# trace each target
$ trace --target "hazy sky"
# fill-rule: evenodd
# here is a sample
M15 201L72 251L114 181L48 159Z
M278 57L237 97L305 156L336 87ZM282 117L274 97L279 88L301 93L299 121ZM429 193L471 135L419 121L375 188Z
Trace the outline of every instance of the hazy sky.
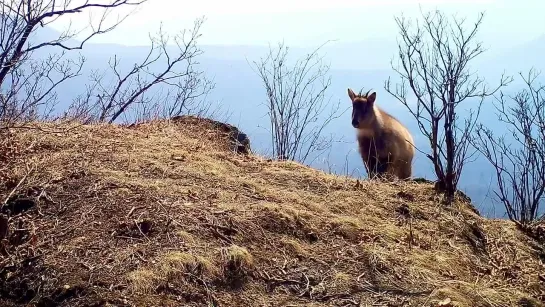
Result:
M484 39L494 44L518 43L535 38L545 33L545 24L542 18L542 13L545 9L545 0L434 0L421 1L405 0L279 0L272 1L248 0L199 0L195 1L175 0L150 0L142 5L113 32L93 38L92 42L103 42L133 45L148 45L148 32L155 32L162 21L164 29L171 33L190 27L196 17L205 16L206 21L201 31L201 44L263 44L283 40L290 45L305 46L319 44L327 40L337 40L341 42L359 41L369 38L395 40L397 31L393 17L402 13L409 17L419 15L419 6L428 9L438 8L450 13L457 13L473 21L479 11L487 11L481 34ZM79 15L71 22L79 28L85 24L87 16ZM68 24L66 19L51 25L58 29L63 29Z

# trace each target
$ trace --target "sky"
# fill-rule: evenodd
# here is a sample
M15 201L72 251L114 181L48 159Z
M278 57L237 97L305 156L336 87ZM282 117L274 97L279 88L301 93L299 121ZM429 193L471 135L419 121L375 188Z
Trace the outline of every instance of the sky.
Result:
M114 43L128 45L147 45L149 41L148 34L156 32L160 25L171 35L191 26L196 18L205 17L205 22L201 30L200 43L210 45L265 45L282 40L290 46L308 47L318 45L328 40L335 40L339 42L355 42L369 39L388 40L395 40L397 32L394 16L418 17L421 6L424 10L437 9L467 17L469 22L475 19L480 11L486 11L485 19L480 33L491 45L514 44L523 43L545 34L545 24L542 20L542 13L545 9L545 0L525 0L521 1L505 0L378 0L277 0L273 1L251 0L200 0L196 1L176 0L149 0L136 8L118 9L109 17L116 18L118 14L124 15L133 10L131 15L113 32L94 37L90 43ZM88 15L78 15L61 18L50 26L62 31L71 22L73 29L83 29L88 23ZM100 12L94 11L90 17L97 22ZM109 0L94 0L100 2Z

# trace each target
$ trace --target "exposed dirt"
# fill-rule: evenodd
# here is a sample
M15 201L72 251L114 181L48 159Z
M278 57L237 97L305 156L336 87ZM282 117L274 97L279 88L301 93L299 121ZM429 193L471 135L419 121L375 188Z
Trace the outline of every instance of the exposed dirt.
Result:
M234 153L232 138L207 121L192 120L181 122L154 122L131 127L104 125L74 126L62 129L44 123L3 136L0 142L0 302L1 306L541 306L545 298L545 249L536 237L527 236L509 221L482 219L462 197L453 207L443 208L431 182L404 182L384 183L334 176L291 162L275 162L254 155Z

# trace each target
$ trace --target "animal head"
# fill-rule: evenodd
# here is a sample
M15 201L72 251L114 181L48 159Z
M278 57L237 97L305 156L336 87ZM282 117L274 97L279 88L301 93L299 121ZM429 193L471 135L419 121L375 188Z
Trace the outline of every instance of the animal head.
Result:
M363 94L362 93L356 94L349 87L348 94L352 102L353 107L352 116L352 126L356 129L365 127L372 123L375 119L374 105L376 98L376 92L369 94L369 90L367 93Z

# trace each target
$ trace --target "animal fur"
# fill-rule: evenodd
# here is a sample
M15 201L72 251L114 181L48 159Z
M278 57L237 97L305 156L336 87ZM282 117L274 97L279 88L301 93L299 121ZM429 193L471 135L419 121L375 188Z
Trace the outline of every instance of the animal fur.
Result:
M412 162L415 152L414 145L414 141L408 129L395 118L375 105L376 93L356 94L350 89L348 89L348 94L353 103L352 122L353 127L356 128L360 154L367 169L370 178L377 177L385 177L394 176L400 179L409 179L412 175Z

